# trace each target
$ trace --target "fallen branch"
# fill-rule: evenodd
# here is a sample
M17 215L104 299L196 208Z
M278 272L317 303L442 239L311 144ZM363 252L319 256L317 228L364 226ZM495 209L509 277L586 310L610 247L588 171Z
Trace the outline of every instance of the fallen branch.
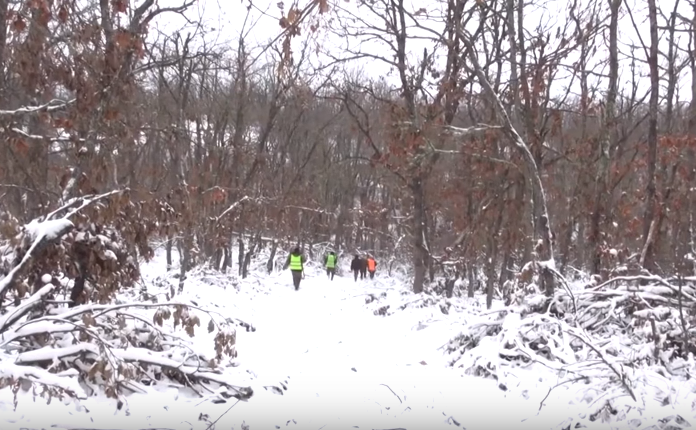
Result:
M575 329L569 328L564 331L573 336L582 342L596 353L602 362L606 364L619 379L622 385L634 401L638 401L632 389L628 384L625 375L614 366L606 357L603 352L596 347L588 340L584 334L578 334Z
M244 401L253 395L253 390L249 387L237 386L213 369L204 367L208 371L200 371L200 367L189 366L158 354L148 349L135 347L123 348L109 348L109 352L114 357L124 362L135 363L143 363L173 370L187 376L203 380L212 381L235 391L235 397ZM102 356L98 346L83 342L71 346L55 348L49 346L19 354L15 362L20 365L32 364L56 360L83 354L91 355L95 360Z
M388 385L384 384L378 384L386 387L399 399L400 403L403 403L401 399Z
M544 403L554 389L561 386L565 384L572 383L580 381L586 381L590 379L586 376L582 376L561 382L557 384L550 388L545 396L541 401L538 409L540 412L542 408Z
M215 424L225 415L233 408L234 408L238 402L242 400L240 399L239 399L233 404L224 412L214 421L210 423L210 425L205 429L208 430L209 430L214 427Z
M36 306L42 302L44 297L50 294L56 288L51 283L43 287L20 305L12 309L0 318L0 333L4 333L9 327L29 312Z
M558 278L563 286L564 289L571 299L573 307L573 313L577 315L577 306L576 299L570 288L567 281L563 275L554 268L546 264L545 269L548 270Z
M19 366L11 363L6 360L0 360L0 379L4 378L13 379L25 379L35 383L60 389L72 396L81 399L88 398L76 378L78 374L75 370L63 372L56 374L40 368L35 367Z

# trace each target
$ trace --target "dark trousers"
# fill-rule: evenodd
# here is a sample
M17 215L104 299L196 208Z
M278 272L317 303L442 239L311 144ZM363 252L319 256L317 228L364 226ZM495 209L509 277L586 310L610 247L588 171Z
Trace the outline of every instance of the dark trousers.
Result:
M295 290L298 290L302 279L302 274L303 272L299 270L295 271L296 270L291 270L293 280L293 284L295 288Z
M327 277L331 278L330 279L330 280L334 280L333 279L335 275L335 268L328 268L326 269L327 275Z
M353 270L354 276L354 280L357 281L359 272L359 270Z
M365 279L366 278L367 270L365 269L361 269L360 272L360 277L361 279Z
M369 275L370 279L374 279L375 271L369 271Z

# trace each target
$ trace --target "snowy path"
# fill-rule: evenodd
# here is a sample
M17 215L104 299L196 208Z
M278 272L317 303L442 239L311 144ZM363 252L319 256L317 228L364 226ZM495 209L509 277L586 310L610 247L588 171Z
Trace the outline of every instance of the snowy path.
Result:
M385 429L434 430L448 428L489 429L493 426L519 429L522 418L533 416L538 402L521 402L518 394L506 400L506 394L498 388L495 381L463 375L461 370L448 368L439 348L460 331L461 316L441 314L436 307L400 312L385 318L373 315L365 304L366 292L380 293L381 280L353 282L352 277L337 277L330 283L324 275L307 276L298 292L292 288L289 272L246 280L239 290L209 285L204 278L188 281L185 296L228 316L237 316L256 326L256 332L237 331L239 385L251 385L256 394L247 402L215 404L208 400L187 397L173 389L129 396L123 410L115 410L113 402L97 398L88 399L80 404L53 402L50 414L35 414L35 405L46 402L24 394L15 412L10 392L3 392L0 415L8 424L2 428L138 429L152 428L207 429L214 420L216 429L241 429L243 421L253 430L285 428L337 430L348 429ZM211 337L202 328L195 335L202 348L210 349ZM278 386L286 380L288 390L279 396L263 386ZM505 414L496 414L492 404L505 409ZM152 264L161 275L161 261Z
M482 428L490 428L490 418L479 413L486 405L481 398L480 379L462 376L456 370L445 368L445 358L437 351L447 340L458 333L456 325L442 314L434 316L433 323L422 321L427 327L420 330L412 315L394 315L388 318L375 317L365 306L365 287L376 284L369 281L354 282L352 278L335 278L332 283L322 276L307 278L298 292L283 283L284 277L289 282L289 275L283 274L273 293L256 299L251 320L256 322L257 332L239 334L240 360L248 362L261 381L271 384L275 381L289 380L288 390L282 397L255 387L257 395L271 402L248 402L236 412L241 416L247 415L250 428L274 428L295 421L300 428L346 429L351 428L456 428L450 416L461 423L468 414L467 428L474 428L477 414ZM484 381L493 396L500 397L500 392L492 381ZM244 347L247 340L255 345L252 350ZM259 408L268 410L265 414Z
M332 283L323 274L310 270L299 291L294 291L288 271L267 275L255 272L236 287L231 277L212 272L193 272L187 281L184 293L176 300L193 301L226 317L237 317L254 325L254 333L237 328L237 366L227 370L238 385L253 387L254 395L249 401L214 404L211 395L203 399L160 385L145 388L150 392L126 396L122 409L117 409L114 401L97 396L78 402L53 398L49 405L40 397L20 390L16 407L11 389L0 390L0 423L4 429L134 430L139 429L214 430L257 430L291 428L312 430L377 429L432 430L462 428L473 430L500 428L531 430L567 428L570 418L587 416L588 402L604 401L606 392L598 391L595 398L576 397L595 394L590 385L569 390L570 383L556 388L560 376L544 367L514 368L503 366L496 369L501 381L464 375L462 369L449 367L440 347L460 333L465 318L476 318L477 300L453 299L460 306L444 316L437 306L399 310L383 318L372 313L377 304L365 305L369 293L377 295L389 289L384 302L396 306L404 301L419 301L398 280L389 278L354 282L352 277L336 277ZM642 429L670 414L692 418L693 393L685 386L671 393L673 404L664 406L663 397L645 398L634 404L624 398L614 398L616 405L623 401L632 415L631 428ZM162 254L143 267L143 276L156 294L168 290L168 286L157 286L156 278L165 274ZM211 353L213 334L206 333L207 317L199 312L202 324L192 341L203 352ZM480 341L476 357L498 364L500 343ZM625 429L630 417L626 416L612 428L600 420L588 424L587 429ZM281 396L264 387L281 386L281 382L288 386ZM497 387L503 381L506 391Z

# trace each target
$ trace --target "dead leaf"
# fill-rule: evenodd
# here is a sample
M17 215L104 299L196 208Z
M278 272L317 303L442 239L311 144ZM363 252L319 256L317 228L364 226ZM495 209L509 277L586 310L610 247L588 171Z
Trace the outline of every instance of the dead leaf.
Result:
M125 13L127 12L127 8L128 2L124 0L112 0L111 4L112 4L113 9L117 12L121 13Z
M132 38L130 32L123 30L119 30L121 31L118 31L114 38L114 43L118 46L123 48L127 48L130 46Z
M287 17L287 21L291 24L295 23L300 14L299 10L295 8L294 8L290 10Z
M17 32L21 32L25 30L26 28L26 23L22 17L21 16L17 16L17 17L12 23L12 29Z

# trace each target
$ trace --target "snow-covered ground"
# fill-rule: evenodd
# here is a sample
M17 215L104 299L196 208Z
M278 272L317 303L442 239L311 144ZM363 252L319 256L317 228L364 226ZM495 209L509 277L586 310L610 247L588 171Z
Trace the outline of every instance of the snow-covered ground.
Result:
M19 390L16 406L10 389L0 391L0 419L3 428L134 429L158 428L177 429L246 429L255 430L285 428L338 430L343 429L430 429L459 428L488 430L493 428L526 429L564 428L571 423L568 418L586 415L591 404L605 402L604 393L593 393L580 381L551 389L561 381L557 372L541 366L500 371L498 380L467 375L463 368L447 366L454 357L444 354L444 346L462 331L462 327L488 313L478 299L448 299L447 315L440 309L446 300L437 297L434 305L418 307L420 297L412 295L404 283L378 272L378 279L354 282L351 276L337 277L330 282L320 270L312 267L298 292L292 288L290 274L254 271L242 282L231 276L200 271L192 273L179 300L195 302L199 306L251 323L256 331L237 330L237 366L227 369L238 384L252 386L255 395L246 402L231 398L223 403L213 403L215 396L200 397L171 388L149 386L147 394L131 394L119 410L115 401L98 396L79 401L53 399L49 406L44 399ZM652 381L671 397L665 406L664 398L613 399L625 403L627 414L611 426L600 417L589 428L682 429L696 424L694 384L675 385L665 381ZM143 267L143 280L152 294L170 289L160 281L168 280L161 253ZM211 351L213 334L207 333L204 314L194 339L200 351ZM388 316L374 315L375 308L388 304L392 310ZM497 346L490 344L492 361L497 359ZM670 428L657 420L669 417ZM367 301L379 296L379 306Z

